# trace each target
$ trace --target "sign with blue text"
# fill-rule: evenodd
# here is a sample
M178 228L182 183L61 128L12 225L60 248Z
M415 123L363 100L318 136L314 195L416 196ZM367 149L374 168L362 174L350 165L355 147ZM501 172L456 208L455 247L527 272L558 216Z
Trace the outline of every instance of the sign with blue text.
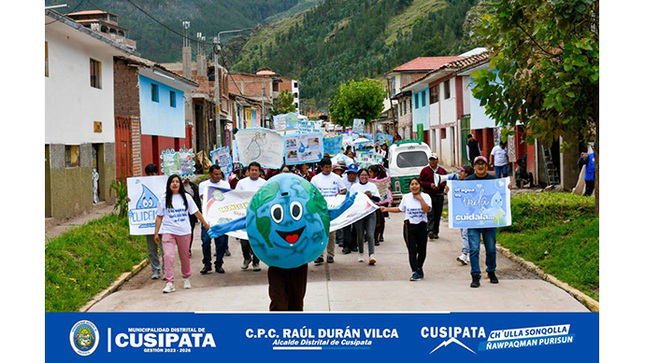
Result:
M131 235L150 235L154 234L155 222L158 203L165 193L166 181L168 177L164 175L158 176L132 177L126 180L129 201L128 206L129 229Z
M465 180L449 180L447 184L449 188L448 198L449 214L449 228L493 228L497 227L510 226L512 222L511 216L510 191L508 188L510 181L509 177L499 179Z
M237 361L249 351L261 358L262 362L297 362L363 361L388 362L401 360L404 353L406 360L421 362L466 362L485 363L513 362L532 363L580 361L596 363L599 359L599 313L365 313L361 314L333 313L294 313L290 314L262 313L202 313L45 313L45 362L119 362Z

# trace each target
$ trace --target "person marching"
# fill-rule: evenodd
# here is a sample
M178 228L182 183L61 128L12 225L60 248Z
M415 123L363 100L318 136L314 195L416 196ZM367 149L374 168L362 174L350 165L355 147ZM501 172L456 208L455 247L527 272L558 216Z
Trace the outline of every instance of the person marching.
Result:
M177 247L181 263L181 270L184 283L184 288L189 289L191 285L189 278L191 274L189 250L191 235L189 215L195 215L207 231L210 227L203 217L193 199L187 197L181 179L176 173L168 178L166 185L166 192L158 205L154 236L155 243L159 244L159 234L161 234L164 254L164 277L167 283L163 290L164 293L175 292L174 277L175 244Z
M226 189L230 189L230 184L224 178L220 166L216 165L212 165L209 170L209 179L201 182L198 188L199 199L202 200L207 192L209 187L213 187ZM203 267L199 274L206 274L212 270L212 260L211 239L208 234L206 229L202 227L201 234L202 248L203 260L202 258ZM223 262L223 258L228 248L228 236L224 235L215 239L215 255L216 253L215 270L218 273L226 273L222 266Z
M258 162L252 161L248 167L248 176L239 181L236 187L236 190L257 192L267 181L259 176L261 176L261 166ZM243 270L247 270L250 263L252 263L253 271L260 271L261 269L259 264L260 262L259 258L254 254L248 240L240 239L241 247L244 259L241 269Z
M422 191L421 184L418 178L411 178L409 185L410 193L404 194L398 207L380 207L381 212L390 212L394 213L405 212L404 231L404 237L408 251L410 266L413 272L410 281L417 281L424 277L423 265L426 258L427 244L427 231L428 215L431 210L431 200L430 196Z
M374 248L375 244L374 233L376 221L376 213L371 213L371 214L354 223L357 233L357 239L359 254L358 262L364 262L364 257L363 253L364 249L364 240L367 239L368 243L369 265L374 265L376 261L374 253ZM358 170L358 178L359 182L351 186L350 193L354 193L361 192L367 195L373 202L378 203L380 200L380 195L378 189L374 183L368 181L369 177L369 172L365 169Z

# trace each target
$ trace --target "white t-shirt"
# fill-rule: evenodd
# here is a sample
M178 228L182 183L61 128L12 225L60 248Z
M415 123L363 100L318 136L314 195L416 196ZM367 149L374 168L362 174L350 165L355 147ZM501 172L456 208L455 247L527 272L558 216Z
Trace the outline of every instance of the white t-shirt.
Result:
M159 232L161 234L188 235L191 234L191 228L189 219L189 215L194 214L199 211L193 199L187 195L188 211L180 194L172 194L172 208L167 209L165 205L166 203L166 196L162 197L158 204L157 211L157 215L163 217L161 226Z
M373 195L371 196L376 197L380 199L380 195L378 189L374 183L370 182L364 183L366 184L362 184L359 182L355 183L354 183L350 190L350 193L361 192L365 193L368 191Z
M253 180L249 177L248 177L241 179L236 186L236 190L247 191L251 191L255 192L259 190L266 182L266 180L261 178L255 179L257 180Z
M492 149L491 154L493 157L494 166L502 166L507 164L507 158L508 150L507 148L503 148L503 149L498 145Z
M333 173L326 175L320 173L312 178L311 182L321 193L325 197L330 197L334 196L338 193L345 188L340 177Z
M403 196L400 203L398 207L403 213L404 211L406 215L405 219L408 220L412 224L418 224L422 222L427 222L427 213L423 209L420 201L415 198L412 193L408 193ZM421 192L421 195L427 205L431 207L431 199L429 195L425 193Z
M209 179L207 179L199 184L199 197L202 198L208 187L214 186L212 187L231 189L230 186L229 182L228 182L224 180L223 179L216 183L214 183Z

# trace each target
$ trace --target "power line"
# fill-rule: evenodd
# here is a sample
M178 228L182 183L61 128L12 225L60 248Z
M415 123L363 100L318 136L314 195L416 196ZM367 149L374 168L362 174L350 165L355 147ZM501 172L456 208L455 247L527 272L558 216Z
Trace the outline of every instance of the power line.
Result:
M73 13L74 12L83 4L85 0L81 0L69 13ZM59 21L59 19L57 19L45 24L45 26L46 26Z

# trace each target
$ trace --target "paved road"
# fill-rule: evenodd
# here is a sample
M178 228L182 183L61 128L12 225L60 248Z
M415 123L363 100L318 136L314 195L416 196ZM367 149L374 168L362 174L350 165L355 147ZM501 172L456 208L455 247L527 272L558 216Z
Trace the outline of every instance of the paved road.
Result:
M403 214L392 214L386 219L385 242L376 247L377 264L372 266L357 261L358 253L343 255L337 245L335 263L315 266L310 262L305 311L313 312L376 312L399 311L431 312L435 311L468 312L576 312L588 311L584 306L560 288L544 281L498 253L497 257L499 284L493 285L483 278L481 287L477 289L470 288L470 267L460 265L456 260L461 248L459 229L449 229L446 221L442 221L440 238L429 242L427 259L424 266L426 279L415 282L408 281L411 274L407 259L407 252L402 237ZM266 265L262 264L262 272L240 270L242 258L239 242L231 237L229 241L231 256L225 258L225 274L212 273L200 275L202 253L199 228L196 228L196 236L191 251L192 289L183 289L180 277L175 292L165 295L161 291L165 284L164 280L150 280L151 272L149 265L121 287L91 308L91 312L182 312L205 311L213 312L242 311L267 312L269 304ZM180 276L179 258L174 273ZM485 267L481 258L483 272Z

